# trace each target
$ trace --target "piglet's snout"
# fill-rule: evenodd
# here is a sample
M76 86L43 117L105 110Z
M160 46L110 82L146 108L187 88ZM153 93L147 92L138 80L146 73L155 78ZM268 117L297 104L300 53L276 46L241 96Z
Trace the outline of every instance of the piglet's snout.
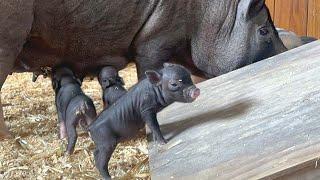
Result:
M195 88L191 90L190 93L190 97L195 100L197 98L200 96L200 89L199 88Z
M200 94L200 89L195 87L196 86L191 86L187 88L186 88L184 93L186 98L188 102L191 102L195 100Z

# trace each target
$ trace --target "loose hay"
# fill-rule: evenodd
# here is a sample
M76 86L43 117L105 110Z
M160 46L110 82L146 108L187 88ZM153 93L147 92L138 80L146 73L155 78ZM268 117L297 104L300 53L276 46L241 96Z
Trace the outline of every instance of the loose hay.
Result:
M74 154L68 157L64 155L66 145L66 141L62 141L58 139L58 131L56 110L54 104L54 93L51 87L51 82L49 78L45 79L39 77L36 83L32 83L32 73L22 73L9 76L2 90L2 103L5 104L4 110L6 123L10 128L11 132L16 136L14 140L7 140L0 143L0 179L99 179L100 177L94 165L93 151L94 145L90 138L83 132L79 135ZM147 143L144 131L141 132L136 139L118 145L109 164L110 173L113 177L125 179L150 179L148 163L148 156ZM99 113L102 109L101 90L96 79L92 81L85 80L82 86L85 93L93 99ZM130 87L137 82L136 75L136 71L134 65L129 65L125 70L120 72L126 83L126 87Z

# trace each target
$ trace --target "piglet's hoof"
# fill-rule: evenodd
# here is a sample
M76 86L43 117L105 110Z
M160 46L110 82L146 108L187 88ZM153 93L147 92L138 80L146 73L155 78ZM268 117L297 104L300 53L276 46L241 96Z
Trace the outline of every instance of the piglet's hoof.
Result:
M102 179L107 180L111 180L113 178L109 177L105 177Z
M168 141L164 139L163 139L156 142L160 145L164 145L168 143Z
M65 156L71 156L73 153L73 149L72 151L68 150L65 152Z

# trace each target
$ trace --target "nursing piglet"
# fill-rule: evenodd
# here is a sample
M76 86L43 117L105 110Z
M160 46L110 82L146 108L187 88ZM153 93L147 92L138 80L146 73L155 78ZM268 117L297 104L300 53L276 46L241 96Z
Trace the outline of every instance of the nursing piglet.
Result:
M96 110L94 105L92 101L89 97L84 94L81 88L81 80L77 79L71 70L65 67L62 67L55 70L52 75L52 83L55 90L56 96L56 106L58 113L58 118L60 125L60 139L67 137L68 140L67 151L68 154L72 154L74 150L75 144L77 140L77 136L76 127L79 123L83 129L87 130L88 126L95 120L96 116Z
M103 99L104 109L111 105L115 102L128 91L123 87L124 83L123 79L120 77L117 71L114 67L110 66L105 66L107 67L102 68L99 74L98 79L103 91Z

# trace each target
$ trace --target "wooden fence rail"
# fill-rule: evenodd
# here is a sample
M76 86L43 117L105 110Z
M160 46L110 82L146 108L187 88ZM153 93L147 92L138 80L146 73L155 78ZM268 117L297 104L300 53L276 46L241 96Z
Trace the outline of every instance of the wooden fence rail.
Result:
M195 102L188 104L176 103L163 110L158 116L161 130L169 142L163 146L156 146L149 135L149 147L151 176L153 180L172 179L190 180L233 179L288 179L305 180L312 179L316 180L320 179L320 57L320 40L309 44L245 67L199 84L197 85L201 90L201 95Z

